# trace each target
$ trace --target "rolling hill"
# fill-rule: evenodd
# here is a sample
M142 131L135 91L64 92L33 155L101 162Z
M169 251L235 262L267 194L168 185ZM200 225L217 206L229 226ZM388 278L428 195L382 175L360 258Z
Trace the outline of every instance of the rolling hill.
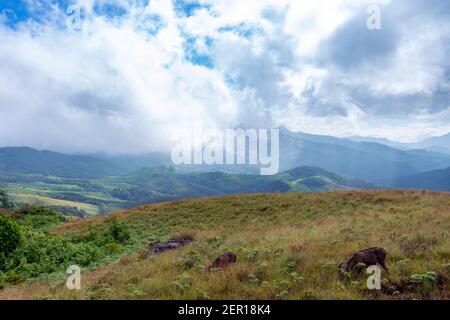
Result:
M124 183L150 190L156 195L163 195L174 198L183 198L220 195L265 192L312 191L324 191L344 189L374 189L375 185L359 180L341 176L316 167L298 167L273 176L234 174L222 172L180 172L171 167L160 167L156 168L145 169L126 175L104 179L111 183Z
M349 191L345 192L242 195L189 200L147 205L110 215L66 223L47 230L45 241L33 256L43 255L46 264L52 263L51 257L66 252L59 250L45 257L45 247L64 238L61 247L78 249L61 264L55 259L56 269L39 265L24 265L5 286L0 292L0 299L250 299L450 299L449 245L450 217L447 210L450 206L450 195L446 193L426 193L411 191ZM339 263L347 260L356 250L380 245L388 252L387 261L391 273L382 273L382 291L367 291L365 274L340 276L337 270ZM92 262L83 262L81 290L68 290L65 286L67 266L93 250L92 245L97 250ZM148 253L149 244L170 239L193 237L193 243L180 249L156 255ZM206 267L219 255L230 250L237 254L237 263L222 270L205 271ZM128 242L111 244L107 237L109 228L120 223L125 224L131 234ZM16 285L18 276L27 275L29 269L41 271L31 276L40 278ZM5 272L3 279L9 279Z
M242 174L235 174L223 172L194 172L179 170L173 167L156 167L152 168L144 168L138 171L118 176L95 179L77 179L23 175L3 177L3 182L7 184L7 190L17 200L46 197L52 204L59 200L75 203L77 208L85 210L85 205L89 206L89 212L93 212L96 207L99 213L107 213L122 208L127 208L142 204L199 197L270 192L287 192L298 191L307 192L377 188L373 184L360 180L343 176L315 167L300 167L272 176L266 176Z

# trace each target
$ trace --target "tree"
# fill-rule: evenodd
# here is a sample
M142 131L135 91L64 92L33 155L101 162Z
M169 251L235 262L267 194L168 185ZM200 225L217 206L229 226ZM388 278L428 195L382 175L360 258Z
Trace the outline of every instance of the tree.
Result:
M109 226L109 233L116 242L120 243L124 243L128 241L131 237L130 232L128 227L125 223L118 221L114 218Z
M0 208L11 209L15 208L14 207L13 203L9 201L9 198L7 194L4 190L0 189Z
M20 228L14 220L9 217L5 216L0 216L0 254L6 257L19 246L22 241L23 237Z

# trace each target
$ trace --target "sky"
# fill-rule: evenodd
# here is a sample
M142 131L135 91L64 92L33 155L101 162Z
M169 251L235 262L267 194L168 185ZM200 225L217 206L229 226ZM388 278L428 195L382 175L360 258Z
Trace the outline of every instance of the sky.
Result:
M0 0L0 146L26 146L65 152L89 153L100 152L116 154L137 153L168 149L174 130L187 129L199 122L207 128L269 128L283 126L293 131L340 136L361 135L410 142L450 132L450 0L351 1L347 0L42 0ZM372 16L371 5L379 7L380 29L368 29L367 22Z

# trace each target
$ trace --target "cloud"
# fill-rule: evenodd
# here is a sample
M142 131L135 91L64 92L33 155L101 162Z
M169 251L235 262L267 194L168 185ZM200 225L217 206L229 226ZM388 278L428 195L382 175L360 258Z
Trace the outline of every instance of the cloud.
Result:
M379 1L383 29L373 31L366 29L367 7L372 1L353 3L343 0L324 1L252 0L189 0L115 1L105 0L49 1L13 2L1 8L0 32L0 145L25 145L69 152L139 153L170 148L171 133L178 128L186 128L199 121L212 128L226 128L238 126L258 127L282 125L295 130L338 135L353 134L378 136L409 140L450 130L449 91L450 8L447 1ZM66 27L69 5L82 5L81 30Z

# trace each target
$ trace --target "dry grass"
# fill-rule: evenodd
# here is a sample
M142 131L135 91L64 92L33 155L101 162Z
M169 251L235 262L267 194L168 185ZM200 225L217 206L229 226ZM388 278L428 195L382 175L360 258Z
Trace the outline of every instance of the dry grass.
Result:
M163 238L188 234L195 237L194 243L179 250L147 257L145 239L140 248L116 262L82 274L82 291L68 291L62 280L39 281L6 288L0 291L0 299L386 299L410 298L435 299L449 299L450 225L450 194L406 191L384 191L362 192L350 191L314 194L268 194L189 200L145 206L107 216L69 223L51 231L60 234L77 234L103 227L112 217L126 222L137 234ZM365 290L365 276L341 279L336 266L350 257L354 251L373 246L381 246L388 251L387 262L391 269L390 275L383 273L383 291L376 293ZM216 256L227 251L237 252L239 262L223 270L206 272L205 268ZM410 284L411 274L422 274L428 271L435 271L438 277L433 284ZM394 295L387 288L393 286L398 290Z

